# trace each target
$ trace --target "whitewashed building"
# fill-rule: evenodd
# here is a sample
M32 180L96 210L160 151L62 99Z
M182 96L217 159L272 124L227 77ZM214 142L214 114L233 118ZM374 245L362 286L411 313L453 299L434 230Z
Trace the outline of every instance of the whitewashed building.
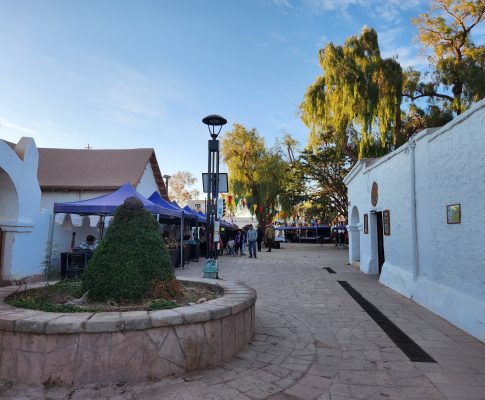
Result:
M344 181L348 188L349 208L349 257L351 263L359 265L362 272L370 274L380 274L380 282L417 302L478 338L485 341L485 99L440 129L428 129L416 134L404 145L384 157L376 159L363 159L356 164Z
M155 190L166 198L166 190L154 151L150 148L138 149L83 150L71 149L37 148L32 138L22 138L17 145L0 140L0 282L8 284L11 280L40 274L50 241L53 207L55 202L75 201L88 199L110 193L127 182L131 183L142 196L149 197ZM69 250L74 232L76 246L90 234L99 237L97 218L58 215L52 238L54 249L54 266L59 268L60 262L59 253Z
M0 140L0 286L13 280L40 273L42 269L50 223L50 213L46 210L41 210L41 192L37 178L38 156L38 151L33 139L24 137L16 144Z

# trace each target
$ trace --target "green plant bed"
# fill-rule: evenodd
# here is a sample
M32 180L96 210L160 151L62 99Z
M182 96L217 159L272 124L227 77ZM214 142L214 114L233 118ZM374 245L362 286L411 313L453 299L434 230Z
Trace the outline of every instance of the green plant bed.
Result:
M157 291L153 289L146 294L140 301L121 301L117 302L112 300L105 302L100 302L87 300L78 305L70 304L65 303L82 297L82 289L80 280L75 280L67 279L51 285L38 288L19 291L6 298L6 303L16 307L38 310L48 312L59 312L63 313L78 312L134 311L139 310L145 310L149 311L174 308L188 305L196 303L202 299L208 301L219 296L219 292L207 286L195 285L185 282L179 282L181 291L170 298L165 299L157 297Z

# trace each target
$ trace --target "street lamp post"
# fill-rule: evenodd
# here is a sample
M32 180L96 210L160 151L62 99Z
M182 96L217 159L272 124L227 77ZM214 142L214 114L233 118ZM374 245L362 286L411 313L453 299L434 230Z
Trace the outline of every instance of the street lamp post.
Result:
M164 176L163 174L163 179L165 179L165 184L166 194L167 200L169 200L168 191L168 182L171 177L170 175L165 174Z
M218 115L209 115L201 121L208 126L211 138L208 142L208 165L207 206L206 253L206 266L204 269L204 276L218 278L217 259L217 247L215 226L217 219L217 200L219 192L219 141L217 138L223 126L227 123L226 119Z

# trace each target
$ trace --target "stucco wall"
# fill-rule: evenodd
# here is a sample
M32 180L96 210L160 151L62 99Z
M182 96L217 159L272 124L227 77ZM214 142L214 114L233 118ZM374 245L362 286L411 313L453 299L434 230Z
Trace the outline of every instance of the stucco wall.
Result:
M385 261L380 278L382 283L411 298L482 340L485 340L485 270L483 266L485 258L485 215L482 210L485 196L485 134L485 100L437 131L427 131L416 135L415 159L417 231L417 264L413 255L412 172L411 147L407 144L380 160L361 161L346 178L350 200L349 217L354 206L358 207L361 224L365 213L389 209L391 217L391 236L384 236ZM374 244L375 219L369 213L369 235L360 232L360 269L366 273L377 273L377 248ZM461 203L461 224L447 224L446 205ZM379 185L379 199L376 207L372 207L370 190L374 180Z
M150 163L147 163L145 170L136 189L142 195L147 198L153 194L154 191L159 192L158 186L155 180L152 169Z
M387 158L378 161L366 168L356 176L349 187L349 199L351 203L349 210L349 218L353 207L357 207L359 214L359 219L362 226L360 233L360 267L363 272L373 274L378 274L377 241L376 226L377 222L376 217L371 211L379 211L390 210L391 216L391 236L384 236L385 263L382 268L381 280L390 286L395 286L397 290L404 294L409 294L409 287L405 283L412 272L412 265L410 231L410 222L411 214L409 151L401 151ZM378 182L378 201L375 207L371 205L371 190L373 182ZM369 227L368 234L363 233L364 213L368 214Z
M40 273L48 236L50 214L40 210L40 190L37 178L38 152L33 138L22 138L13 149L4 142L0 140L0 168L5 181L10 181L9 185L1 187L0 200L16 203L16 205L0 216L0 227L4 232L4 253L2 275L1 279L8 280L33 275Z

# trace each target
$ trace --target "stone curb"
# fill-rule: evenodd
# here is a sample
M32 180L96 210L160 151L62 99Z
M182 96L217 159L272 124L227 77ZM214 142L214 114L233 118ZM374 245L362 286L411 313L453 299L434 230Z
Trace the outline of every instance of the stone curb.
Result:
M126 331L146 329L177 325L197 323L224 318L230 315L237 314L254 305L257 298L255 291L239 283L200 278L185 278L180 281L202 283L222 291L221 297L210 301L192 306L180 307L172 310L146 311L112 312L90 313L86 312L74 313L52 313L16 308L5 303L3 299L19 289L15 286L0 288L0 330L7 331L50 334L69 334L85 332L90 333ZM28 288L40 287L44 283L28 284Z

